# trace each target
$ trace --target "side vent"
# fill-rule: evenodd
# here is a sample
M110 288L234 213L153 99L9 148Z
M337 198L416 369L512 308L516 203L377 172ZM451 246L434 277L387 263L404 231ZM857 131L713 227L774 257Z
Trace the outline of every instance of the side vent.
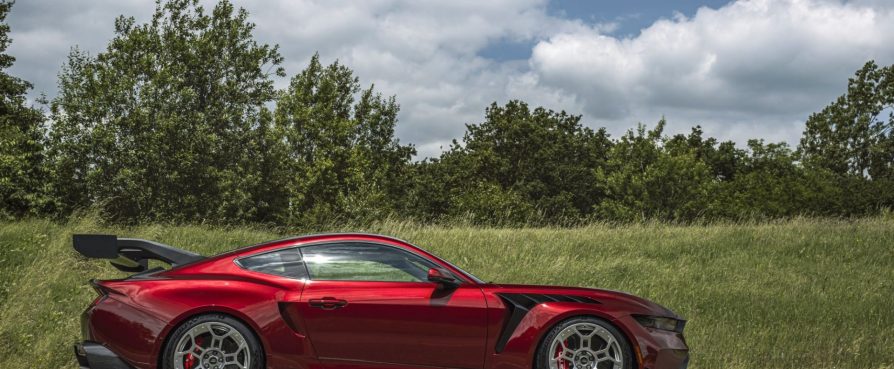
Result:
M568 302L592 304L599 304L599 302L588 297L571 295L533 294L498 293L497 295L503 300L507 307L507 313L508 317L505 322L495 347L495 351L498 353L502 352L518 325L531 309L540 304L550 302Z
M289 328L293 330L296 333L304 335L305 334L297 323L292 317L297 316L297 308L294 303L282 302L278 302L279 311L283 319Z

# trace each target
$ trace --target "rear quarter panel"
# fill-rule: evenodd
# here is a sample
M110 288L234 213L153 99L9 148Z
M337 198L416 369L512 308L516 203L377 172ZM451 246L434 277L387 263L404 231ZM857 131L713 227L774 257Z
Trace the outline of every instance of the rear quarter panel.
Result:
M94 309L91 320L91 334L95 340L101 342L139 368L156 368L167 338L179 325L194 316L209 313L224 313L241 320L255 332L265 351L269 368L283 368L309 364L301 362L310 347L305 335L289 326L282 318L279 302L300 297L303 281L244 271L233 263L215 262L175 270L160 274L157 279L111 281L104 284L116 293Z

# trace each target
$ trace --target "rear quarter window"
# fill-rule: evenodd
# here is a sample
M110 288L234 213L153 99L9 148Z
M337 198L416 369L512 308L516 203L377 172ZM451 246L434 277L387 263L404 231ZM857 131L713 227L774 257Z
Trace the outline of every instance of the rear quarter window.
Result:
M297 279L307 279L308 277L306 268L300 252L297 248L289 248L246 257L239 259L237 263L245 269L262 273Z

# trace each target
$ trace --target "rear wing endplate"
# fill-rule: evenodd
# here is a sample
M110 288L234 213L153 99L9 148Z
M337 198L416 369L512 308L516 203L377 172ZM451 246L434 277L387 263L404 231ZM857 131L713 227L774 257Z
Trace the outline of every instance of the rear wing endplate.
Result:
M188 263L204 259L201 255L152 241L128 238L119 238L114 235L84 234L73 235L73 246L76 251L87 258L102 259L108 259L113 266L122 271L134 273L142 272L148 269L148 260L157 260L174 266Z

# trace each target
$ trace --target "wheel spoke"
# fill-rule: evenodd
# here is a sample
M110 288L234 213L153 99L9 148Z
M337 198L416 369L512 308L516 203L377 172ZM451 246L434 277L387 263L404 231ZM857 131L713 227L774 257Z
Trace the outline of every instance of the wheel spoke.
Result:
M187 334L181 341L178 346L177 345L178 350L176 353L181 355L186 354L191 352L195 346L194 336ZM189 343L189 347L183 347L187 344L185 343ZM186 340L187 336L190 339Z
M609 338L605 340L605 346L601 349L596 352L600 353L604 353L606 355L608 355L610 351L615 345L616 342L613 338L609 337Z
M591 326L585 324L581 324L577 326L576 325L575 331L582 337L588 337L592 335L594 331ZM589 334L584 332L584 331L589 330L590 332Z

